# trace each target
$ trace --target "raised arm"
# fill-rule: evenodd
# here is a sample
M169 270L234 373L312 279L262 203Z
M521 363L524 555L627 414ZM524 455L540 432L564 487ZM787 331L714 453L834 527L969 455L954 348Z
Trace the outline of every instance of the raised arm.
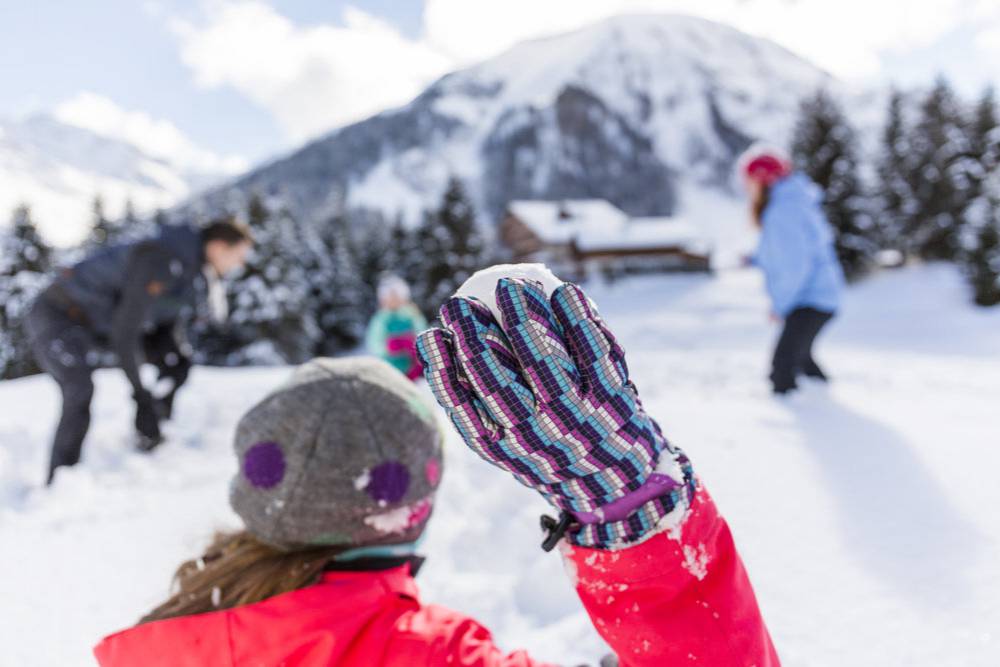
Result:
M484 303L468 297L453 297L441 309L445 329L433 329L421 335L418 346L430 387L469 447L483 458L541 493L561 514L548 544L563 538L561 551L574 566L577 590L595 626L625 665L689 664L695 655L702 665L778 665L748 581L725 524L697 480L685 454L667 442L658 425L645 411L629 375L623 350L580 287L564 283L548 297L539 283L518 279L500 279L495 290L502 321L498 323Z

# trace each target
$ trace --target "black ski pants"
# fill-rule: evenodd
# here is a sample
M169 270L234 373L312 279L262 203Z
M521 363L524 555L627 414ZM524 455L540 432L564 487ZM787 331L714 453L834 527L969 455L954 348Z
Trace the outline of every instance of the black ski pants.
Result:
M826 375L817 364L813 356L813 343L822 329L833 317L834 313L823 311L808 307L794 309L785 319L784 327L775 348L772 363L771 379L775 393L785 393L797 387L796 377L801 374L819 379L826 380Z
M27 315L26 324L33 352L40 367L58 383L62 399L62 409L52 445L47 481L51 483L56 469L61 466L73 466L79 461L83 442L90 425L90 406L94 390L92 374L95 369L111 365L107 341L94 333L88 325L86 319L73 309L51 301L43 294L36 301ZM173 386L170 393L160 399L162 416L168 417L175 392L186 380L191 364L189 358L182 353L173 334L173 326L160 327L144 337L143 344L147 362L157 366L160 378L170 378Z

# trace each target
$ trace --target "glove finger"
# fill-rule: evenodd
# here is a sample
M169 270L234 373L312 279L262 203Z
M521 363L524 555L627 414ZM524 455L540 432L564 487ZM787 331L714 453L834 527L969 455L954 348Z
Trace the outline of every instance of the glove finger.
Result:
M538 398L545 403L550 403L559 397L575 394L580 384L580 376L575 363L563 341L564 332L553 315L550 303L541 284L534 281L517 278L501 278L496 285L496 298L503 322L503 329L530 385Z
M564 331L568 346L582 377L585 393L610 394L622 388L628 381L628 373L623 349L608 328L582 289L571 283L565 283L554 291L551 300L553 312Z
M473 391L482 403L493 421L507 429L531 417L535 408L535 399L523 377L518 363L510 348L506 337L489 309L479 301L465 297L452 297L441 307L441 318L448 330L452 333L456 359L469 381Z
M417 354L423 367L423 373L437 402L445 409L454 425L467 443L476 447L481 440L492 441L498 437L499 429L489 418L481 403L474 394L464 378L455 358L451 335L445 329L433 328L421 333L416 342Z

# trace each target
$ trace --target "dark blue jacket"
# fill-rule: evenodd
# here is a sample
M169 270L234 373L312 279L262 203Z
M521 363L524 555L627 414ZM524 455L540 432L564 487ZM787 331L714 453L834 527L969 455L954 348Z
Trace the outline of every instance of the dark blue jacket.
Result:
M164 227L159 236L133 243L104 248L58 275L54 287L82 314L86 325L95 335L108 341L137 393L142 390L137 368L142 364L142 335L164 327L175 326L192 313L195 305L196 285L204 265L203 243L197 230L188 226Z

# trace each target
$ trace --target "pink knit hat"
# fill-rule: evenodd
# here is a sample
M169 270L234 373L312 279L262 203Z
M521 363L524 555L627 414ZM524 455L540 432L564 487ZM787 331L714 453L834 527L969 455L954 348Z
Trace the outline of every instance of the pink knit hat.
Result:
M738 171L745 180L756 181L768 186L788 176L792 171L792 165L791 161L784 152L778 149L758 144L754 144L738 159Z

